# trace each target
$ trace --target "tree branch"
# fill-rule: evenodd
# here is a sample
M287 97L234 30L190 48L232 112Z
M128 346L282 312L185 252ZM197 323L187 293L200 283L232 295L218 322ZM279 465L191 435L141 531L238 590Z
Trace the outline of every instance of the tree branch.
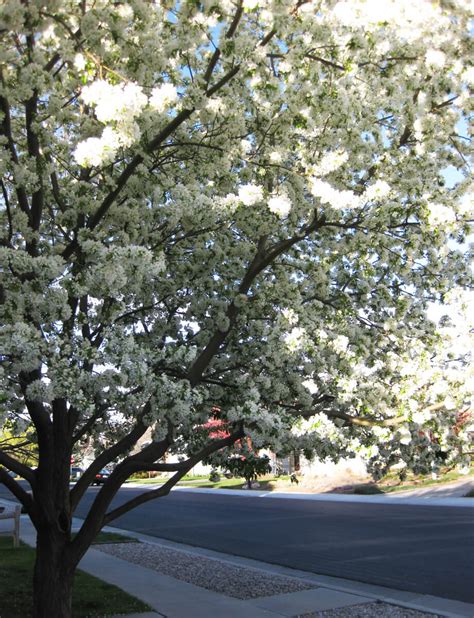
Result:
M239 0L239 4L233 19L225 36L226 39L230 39L235 33L237 29L238 25L243 13L243 4L242 0ZM219 60L221 55L221 50L218 48L216 48L204 75L204 81L208 84L212 75L213 71Z
M30 493L24 490L19 483L10 477L4 469L0 468L0 483L5 485L10 492L16 497L25 508L34 525L36 526L38 522L37 513L33 499Z
M4 147L9 152L13 162L17 165L19 165L19 161L13 137L11 123L10 107L6 98L0 95L0 109L3 113L2 128L2 133L7 139ZM24 187L17 185L16 188L18 203L22 211L29 216L29 205L27 195ZM0 78L3 83L3 76L0 70Z
M122 454L126 452L135 445L139 438L143 436L146 431L147 427L140 419L133 429L123 438L115 444L101 453L90 465L73 488L70 493L71 510L74 511L85 492L94 479L96 474L105 466ZM148 404L143 412L149 411Z
M171 443L168 437L160 442L151 444L136 455L130 457L116 467L97 495L78 534L72 544L72 551L75 560L79 560L87 549L95 536L104 524L104 515L111 502L123 483L134 471L133 463L138 456L153 457L158 460L163 456ZM74 495L74 507L77 503ZM82 477L79 482L84 478Z
M6 453L4 449L0 449L0 464L17 474L29 482L29 484L33 487L35 480L35 474L33 470L28 466L20 462Z
M258 245L257 251L244 276L238 289L238 293L246 295L257 276L284 252L324 224L324 218L318 219L316 214L313 221L302 229L301 233L288 239L278 242L265 254L265 249L266 237L261 238ZM215 332L206 346L198 356L186 375L192 386L196 386L199 382L205 370L219 350L221 346L231 331L240 310L236 306L232 300L227 309L226 316L229 321L229 327L224 331L219 330Z
M227 437L209 444L196 454L184 462L182 462L182 466L178 473L176 474L163 485L159 488L138 496L106 514L103 521L103 525L109 524L113 520L129 511L137 506L153 499L167 495L180 479L193 467L203 459L213 453L227 446L230 446L240 439L244 437L243 425L241 423L239 429Z
M374 426L385 427L391 427L399 425L407 421L407 419L402 417L383 419L384 420L375 419L368 417L356 417L339 411L329 410L323 410L322 412L331 418L338 418L346 421L353 425L368 427Z

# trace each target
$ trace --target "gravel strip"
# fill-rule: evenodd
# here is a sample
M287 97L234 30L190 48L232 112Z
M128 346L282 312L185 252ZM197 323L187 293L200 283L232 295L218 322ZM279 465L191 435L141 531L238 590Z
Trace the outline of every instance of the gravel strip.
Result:
M401 607L381 602L375 602L343 608L303 614L293 618L385 618L441 618L438 614L428 613L416 610Z
M161 573L206 589L240 599L248 599L301 591L319 587L316 585L293 578L277 575L271 575L256 569L242 567L230 564L216 559L200 556L193 553L166 548L151 543L141 542L142 543L112 544L105 544L94 546L95 549L139 565L156 570Z

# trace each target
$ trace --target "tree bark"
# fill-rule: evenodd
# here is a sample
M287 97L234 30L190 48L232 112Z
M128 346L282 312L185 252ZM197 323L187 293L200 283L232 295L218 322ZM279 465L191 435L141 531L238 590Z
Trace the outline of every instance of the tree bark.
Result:
M69 542L69 534L47 526L38 529L36 555L33 583L33 618L72 618L72 592L75 567L67 550Z

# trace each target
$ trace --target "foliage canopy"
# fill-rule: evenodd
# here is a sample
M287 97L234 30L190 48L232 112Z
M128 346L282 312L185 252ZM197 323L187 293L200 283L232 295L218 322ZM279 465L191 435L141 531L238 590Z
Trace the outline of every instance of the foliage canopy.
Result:
M71 559L76 562L99 527L142 501L164 494L196 461L248 434L255 448L270 444L277 450L302 446L324 458L363 449L376 459L395 454L416 465L427 466L438 450L462 439L454 414L432 415L430 410L458 407L467 396L460 388L432 389L428 378L419 387L417 367L428 359L437 340L434 324L424 317L430 301L446 301L452 289L470 284L463 243L469 233L467 153L470 139L466 106L474 78L469 59L469 3L463 0L434 2L259 0L145 1L5 0L0 9L0 120L1 124L0 265L1 419L33 425L40 458L35 472L0 448L0 464L21 474L33 486L32 498L0 468L0 479L24 502L37 528L58 520L67 534L74 508L99 469L120 462L99 493L83 531L71 543ZM108 510L112 497L125 478L139 470L167 470L176 474L165 486L122 507ZM215 405L230 428L230 436L211 440L179 464L163 463L167 450L186 451L196 426L205 423ZM92 440L98 456L70 493L66 479L72 449ZM150 427L153 442L131 451Z

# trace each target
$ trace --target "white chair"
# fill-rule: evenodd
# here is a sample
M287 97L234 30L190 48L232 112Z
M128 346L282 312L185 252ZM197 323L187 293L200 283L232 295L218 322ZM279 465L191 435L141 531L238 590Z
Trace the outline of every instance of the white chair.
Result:
M0 535L5 536L13 536L13 544L15 548L19 546L20 519L21 509L21 505L0 501Z

